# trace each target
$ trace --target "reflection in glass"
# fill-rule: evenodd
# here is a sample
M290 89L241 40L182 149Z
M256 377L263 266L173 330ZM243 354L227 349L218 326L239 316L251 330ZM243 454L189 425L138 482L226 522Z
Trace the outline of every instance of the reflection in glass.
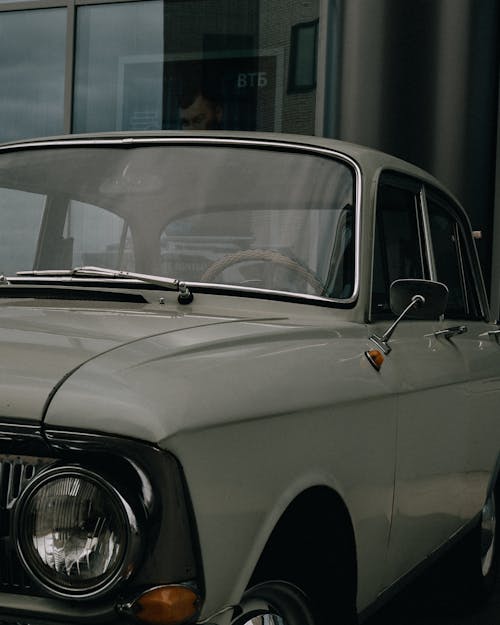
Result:
M237 0L151 0L144 2L132 2L81 6L77 8L73 131L77 132L172 129L207 130L211 129L277 131L313 134L315 129L316 79L316 35L319 16L319 0ZM295 90L301 91L300 98L287 90L288 69L292 60L290 33L297 24L301 25L293 54Z
M316 84L316 67L317 39L318 19L313 22L297 24L292 29L292 40L290 56L290 66L288 92L294 92L307 91L313 89Z
M6 188L0 188L0 214L4 225L0 230L0 275L12 275L21 267L29 269L34 268L38 237L41 226L46 199L45 195ZM4 226L8 223L8 227Z
M72 260L69 262L74 266L86 266L90 265L123 270L133 270L134 266L133 250L129 227L126 221L112 212L91 204L71 200L67 209L63 239L71 241Z
M160 129L162 125L163 39L163 1L153 0L146 2L138 2L84 6L78 7L77 16L73 131L146 130Z
M354 288L354 183L352 171L347 165L332 159L292 152L234 148L211 145L183 146L166 146L44 149L3 153L0 158L0 188L4 188L6 201L0 205L0 217L6 231L20 226L19 214L32 218L34 197L45 196L41 233L18 243L25 251L21 266L8 266L9 275L18 270L29 269L36 250L35 269L68 269L86 264L166 276L188 281L346 299L352 296ZM16 198L18 210L14 216L9 209L9 198Z
M66 29L66 8L4 12L0 14L0 101L0 140L5 141L28 137L63 133L64 127L64 85Z
M429 218L432 239L435 251L434 256L438 280L446 284L449 290L448 305L446 313L450 316L454 315L458 318L467 318L465 294L463 286L463 278L460 259L462 252L460 248L460 236L457 222L454 217L441 206L432 200L428 200Z

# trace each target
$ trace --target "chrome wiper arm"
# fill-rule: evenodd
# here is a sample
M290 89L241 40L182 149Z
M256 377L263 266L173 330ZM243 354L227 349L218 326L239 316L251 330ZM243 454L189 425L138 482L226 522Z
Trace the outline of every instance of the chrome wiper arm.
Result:
M21 271L16 273L16 276L25 277L98 277L117 280L124 279L137 280L146 284L151 284L179 292L178 301L182 304L192 303L193 297L192 293L185 283L176 279L153 275L91 266L83 266L65 270L43 270Z
M93 266L83 266L81 267L77 267L70 270L72 275L75 276L102 277L114 279L134 279L139 281L164 287L173 290L179 290L179 285L182 284L179 280L165 277L120 270L115 270Z

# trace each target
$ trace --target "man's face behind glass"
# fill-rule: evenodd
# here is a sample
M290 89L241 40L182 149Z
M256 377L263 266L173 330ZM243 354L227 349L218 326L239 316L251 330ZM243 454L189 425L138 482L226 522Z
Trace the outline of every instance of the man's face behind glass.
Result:
M199 93L188 107L180 109L181 122L183 130L211 130L220 128L222 116L222 107Z

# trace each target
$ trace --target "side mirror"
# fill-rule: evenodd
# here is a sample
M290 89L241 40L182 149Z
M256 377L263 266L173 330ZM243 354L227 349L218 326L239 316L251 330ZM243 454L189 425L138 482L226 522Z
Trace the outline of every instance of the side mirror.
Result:
M389 339L402 319L409 318L420 320L431 320L436 319L445 312L448 299L448 289L443 283L420 279L401 279L393 282L390 288L390 302L391 310L398 317L381 337L374 334L369 338L386 354L390 353Z
M418 304L411 308L404 317L413 319L426 320L433 320L444 314L447 305L449 290L443 283L428 280L418 279L401 279L393 282L390 288L390 306L393 313L397 316L401 315L410 304L415 296L421 296L424 301L419 298Z

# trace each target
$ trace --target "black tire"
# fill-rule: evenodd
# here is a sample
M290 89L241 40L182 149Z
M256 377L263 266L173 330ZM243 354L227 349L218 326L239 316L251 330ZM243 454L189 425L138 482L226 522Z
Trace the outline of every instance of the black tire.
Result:
M444 598L445 607L454 612L474 611L487 601L494 589L497 578L499 566L499 534L497 522L498 514L498 492L491 491L483 508L481 517L473 531L447 555L444 561L446 583Z
M470 538L464 554L464 572L469 589L469 603L473 606L478 605L488 599L494 588L498 571L498 558L499 554L498 545L497 515L498 511L497 498L493 490L489 495L482 512L482 517Z
M233 621L231 625L317 625L305 595L302 591L293 585L282 581L270 581L255 586L245 592L240 603L241 611Z

